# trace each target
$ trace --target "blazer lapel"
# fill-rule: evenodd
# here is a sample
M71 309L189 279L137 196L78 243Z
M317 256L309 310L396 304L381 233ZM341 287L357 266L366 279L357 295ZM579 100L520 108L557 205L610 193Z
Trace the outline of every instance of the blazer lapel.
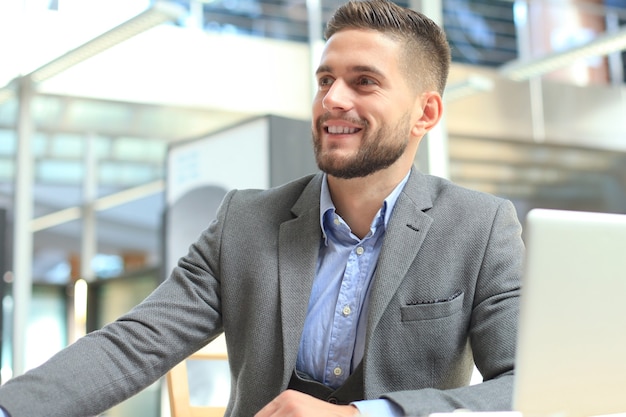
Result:
M367 326L366 347L373 331L405 276L417 253L432 223L432 218L423 212L432 207L432 203L425 175L413 169L408 181L397 201L385 233L384 241L379 258L377 268L373 278L369 302L369 317Z
M319 216L319 203L322 174L314 176L304 190L292 210L295 217L281 224L279 232L278 257L281 312L283 339L284 366L283 373L283 387L287 386L296 362L302 330L304 326L309 299L315 274L321 236L321 232Z

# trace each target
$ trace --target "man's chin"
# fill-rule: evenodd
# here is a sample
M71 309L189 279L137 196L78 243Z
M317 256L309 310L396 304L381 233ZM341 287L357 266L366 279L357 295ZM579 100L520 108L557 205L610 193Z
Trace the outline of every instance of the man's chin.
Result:
M353 179L364 178L369 176L376 172L377 170L366 167L331 167L326 166L319 168L328 175L336 178L348 180Z

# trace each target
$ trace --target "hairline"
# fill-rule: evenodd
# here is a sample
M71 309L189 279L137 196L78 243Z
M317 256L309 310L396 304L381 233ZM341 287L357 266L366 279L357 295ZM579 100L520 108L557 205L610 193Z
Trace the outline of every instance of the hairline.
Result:
M340 6L328 22L324 34L327 40L338 32L351 29L358 30L370 30L380 33L399 44L398 62L407 79L408 84L418 89L427 90L435 90L442 95L450 71L450 51L443 29L426 16L421 13L398 5L389 0L349 0L346 4ZM356 13L357 18L353 20L348 19L351 13ZM362 7L357 4L362 2L370 4L372 8L368 6ZM429 32L428 26L432 28L433 32Z

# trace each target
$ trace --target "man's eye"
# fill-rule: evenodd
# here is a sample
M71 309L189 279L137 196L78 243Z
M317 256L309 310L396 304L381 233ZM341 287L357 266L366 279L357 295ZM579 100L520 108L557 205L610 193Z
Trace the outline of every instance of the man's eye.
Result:
M321 77L318 79L318 83L319 87L326 87L331 85L333 81L331 77Z
M366 86L375 85L376 83L373 79L366 77L362 77L357 80L357 84L360 86Z

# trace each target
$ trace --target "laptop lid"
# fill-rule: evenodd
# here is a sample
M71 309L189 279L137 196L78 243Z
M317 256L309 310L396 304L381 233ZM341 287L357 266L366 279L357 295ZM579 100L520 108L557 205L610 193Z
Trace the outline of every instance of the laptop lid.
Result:
M523 412L524 417L541 416L586 416L626 412L626 215L539 209L534 209L527 215L525 233L527 251L522 293L514 394L514 410Z

